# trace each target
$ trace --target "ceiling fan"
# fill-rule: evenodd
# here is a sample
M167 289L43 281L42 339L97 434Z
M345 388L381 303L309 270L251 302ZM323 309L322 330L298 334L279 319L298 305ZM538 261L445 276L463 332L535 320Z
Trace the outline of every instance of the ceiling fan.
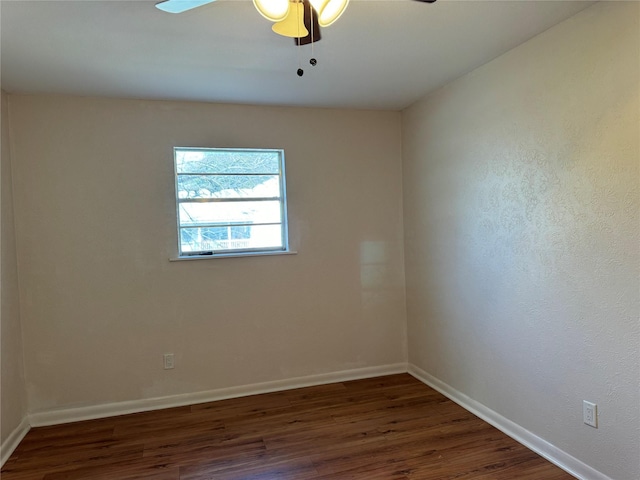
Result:
M340 17L347 7L349 0L253 0L255 7L262 16L275 23L271 28L276 34L294 38L297 45L303 45L315 42L321 39L320 27L326 27L332 24ZM156 4L156 8L169 13L180 13L211 3L217 0L165 0ZM426 3L433 3L437 0L414 0Z

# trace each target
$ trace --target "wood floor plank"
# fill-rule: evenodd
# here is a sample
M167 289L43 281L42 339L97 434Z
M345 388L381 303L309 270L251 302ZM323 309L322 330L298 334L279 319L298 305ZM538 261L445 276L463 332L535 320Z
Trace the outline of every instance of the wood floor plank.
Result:
M63 471L45 475L42 480L84 480L86 479L99 480L179 480L179 467L166 467L159 465L149 465L145 466L139 465L121 465L114 463L99 470L94 468L89 467L72 470Z
M574 478L406 373L292 390L57 426L32 429L0 472L3 480L240 480L348 480L570 480Z
M14 478L14 473L24 474L37 472L40 478L47 474L82 468L88 468L98 471L108 468L111 464L123 462L128 465L133 463L142 458L143 450L143 445L126 445L111 444L105 447L101 446L87 449L69 449L62 454L57 448L53 453L37 453L33 455L23 455L15 462L7 463L0 473L2 480ZM18 474L17 478L21 478Z

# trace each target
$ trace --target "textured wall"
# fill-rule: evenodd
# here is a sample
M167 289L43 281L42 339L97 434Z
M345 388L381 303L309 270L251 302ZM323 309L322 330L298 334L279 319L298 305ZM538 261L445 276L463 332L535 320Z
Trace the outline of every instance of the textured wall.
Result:
M404 201L408 331L410 361L460 391L617 480L640 479L639 261L640 3L601 2L422 100L403 114ZM582 423L582 399L599 404L599 430Z
M1 110L1 174L1 236L0 240L1 250L1 277L0 281L1 299L0 324L1 354L1 390L0 443L4 443L7 438L21 422L27 411L24 378L22 342L19 307L18 284L11 176L11 164L9 143L8 98L3 91L0 102Z
M16 223L27 385L31 412L202 391L406 361L401 191L400 113L394 112L368 112L97 99L73 97L10 96L14 146ZM168 262L177 250L173 161L173 146L204 146L285 148L291 245L298 255ZM177 368L166 372L162 367L162 353L174 352Z

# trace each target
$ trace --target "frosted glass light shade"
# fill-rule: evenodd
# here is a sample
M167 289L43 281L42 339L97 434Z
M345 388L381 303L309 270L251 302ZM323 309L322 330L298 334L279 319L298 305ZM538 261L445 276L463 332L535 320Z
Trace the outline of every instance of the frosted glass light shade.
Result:
M332 24L339 18L348 6L349 0L309 0L317 13L320 27L326 27Z
M253 0L254 5L260 14L270 21L277 22L284 20L286 18L290 8L290 4L289 0Z
M291 2L288 14L284 20L276 23L272 26L272 30L276 33L283 36L295 38L300 38L305 37L310 34L304 24L304 7L302 3L295 2Z

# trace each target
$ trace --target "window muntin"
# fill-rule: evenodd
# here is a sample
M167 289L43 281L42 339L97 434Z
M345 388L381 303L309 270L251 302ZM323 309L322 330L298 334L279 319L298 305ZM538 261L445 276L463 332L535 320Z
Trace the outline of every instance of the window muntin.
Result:
M179 256L192 256L231 253L236 254L281 251L288 251L284 161L284 151L278 150L185 148L181 147L174 150L175 161Z

